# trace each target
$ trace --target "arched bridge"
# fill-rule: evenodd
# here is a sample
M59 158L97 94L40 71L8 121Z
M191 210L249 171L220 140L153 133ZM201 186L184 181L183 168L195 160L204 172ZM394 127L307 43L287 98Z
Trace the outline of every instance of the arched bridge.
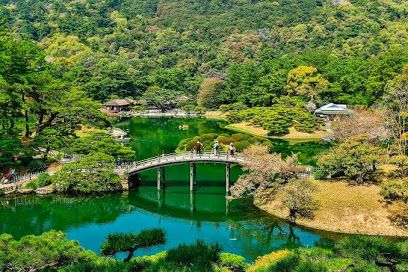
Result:
M130 176L151 169L157 169L157 189L161 190L161 182L165 177L164 167L170 165L190 163L190 191L194 190L196 170L195 163L220 163L226 165L226 191L229 192L230 176L230 164L241 164L245 161L237 155L233 156L226 153L215 154L214 152L205 152L200 154L190 153L181 153L165 154L158 156L135 162L122 164L116 168L115 172L122 176Z

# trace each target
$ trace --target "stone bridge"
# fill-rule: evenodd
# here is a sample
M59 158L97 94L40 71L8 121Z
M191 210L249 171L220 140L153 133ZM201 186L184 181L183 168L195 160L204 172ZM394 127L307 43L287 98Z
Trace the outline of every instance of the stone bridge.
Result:
M157 169L157 189L160 190L162 181L165 177L164 167L170 165L190 163L190 191L194 190L196 171L196 163L218 163L226 165L226 193L229 193L230 181L230 168L231 164L241 164L245 161L238 156L232 156L226 153L215 154L214 152L205 152L200 154L190 153L181 153L165 154L158 156L135 162L122 164L115 169L115 173L127 179L128 177L150 169Z

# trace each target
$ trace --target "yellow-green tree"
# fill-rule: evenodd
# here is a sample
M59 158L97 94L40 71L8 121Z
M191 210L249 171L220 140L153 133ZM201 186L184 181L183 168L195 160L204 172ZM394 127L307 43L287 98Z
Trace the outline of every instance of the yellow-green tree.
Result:
M326 91L328 87L329 82L319 73L318 73L316 68L311 66L299 66L289 71L287 79L287 83L285 89L289 95L297 95L302 96L309 97L313 99L320 94Z
M408 65L405 65L403 68L402 74L396 76L393 80L389 81L386 87L385 104L387 108L387 117L388 126L390 130L396 149L398 153L403 155L407 153L408 145Z
M220 100L220 93L224 87L225 86L224 81L218 78L208 78L204 79L200 86L197 99L197 104L204 107L209 108L215 108L219 106L221 101Z

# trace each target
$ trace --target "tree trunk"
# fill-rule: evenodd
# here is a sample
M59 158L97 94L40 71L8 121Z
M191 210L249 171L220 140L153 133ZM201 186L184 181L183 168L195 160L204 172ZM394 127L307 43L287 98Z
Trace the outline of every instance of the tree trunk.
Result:
M48 119L44 122L39 123L36 129L36 133L38 134L46 128L50 126L55 118L57 117L57 113L51 113L51 114Z
M125 260L124 258L124 262L129 262L133 256L134 252L135 251L130 251L128 252L128 256L127 256Z
M30 133L29 122L28 110L27 109L24 111L25 119L25 137L28 137L26 138L30 137Z
M44 158L44 162L46 162L48 158L48 155L51 149L51 146L47 146L44 156L43 160Z

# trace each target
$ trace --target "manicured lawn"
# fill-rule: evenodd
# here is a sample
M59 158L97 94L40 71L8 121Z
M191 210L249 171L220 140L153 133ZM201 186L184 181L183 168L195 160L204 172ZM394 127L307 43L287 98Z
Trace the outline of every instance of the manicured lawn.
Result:
M359 186L352 186L341 180L335 181L319 181L313 180L312 182L316 184L318 192L314 193L314 198L320 201L320 208L315 213L315 217L313 220L303 219L298 219L297 223L308 227L330 231L346 233L355 233L375 235L408 236L408 230L394 226L392 221L389 218L391 214L390 211L393 207L387 205L383 200L382 196L379 195L380 187L375 185ZM287 211L280 208L280 201L282 194L278 193L275 199L264 205L259 206L264 210L280 218L286 218L288 213Z
M208 111L205 113L205 117L209 119L224 120L226 120L226 115L227 113L219 111Z
M243 122L241 123L231 124L226 126L225 128L233 131L245 133L255 136L266 137L268 133L268 131L259 126L255 126L247 122Z
M330 133L327 131L316 131L313 133L307 133L298 131L294 128L289 128L289 132L290 133L278 138L289 140L319 140L324 138L330 136Z

